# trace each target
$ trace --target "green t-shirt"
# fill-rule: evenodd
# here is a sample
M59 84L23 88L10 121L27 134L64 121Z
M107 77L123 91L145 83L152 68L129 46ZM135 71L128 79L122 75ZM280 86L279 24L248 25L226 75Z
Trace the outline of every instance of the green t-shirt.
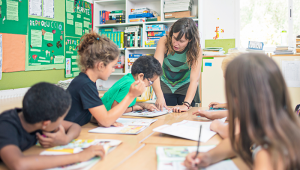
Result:
M128 93L131 85L135 80L130 72L128 74L124 76L113 85L104 95L101 99L107 110L108 111L110 110L112 105L114 101L118 101L116 102L120 103ZM136 101L136 97L131 104L128 107L135 105Z

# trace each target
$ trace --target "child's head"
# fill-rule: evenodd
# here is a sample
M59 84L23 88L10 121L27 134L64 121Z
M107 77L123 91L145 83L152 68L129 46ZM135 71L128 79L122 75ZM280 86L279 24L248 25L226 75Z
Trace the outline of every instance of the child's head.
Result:
M274 157L274 154L282 158L284 163L285 169L299 169L300 165L299 161L300 155L300 145L298 144L300 140L300 132L299 134L300 125L298 120L292 109L286 84L279 68L273 60L264 54L252 53L246 53L239 56L229 63L225 75L226 95L228 104L229 116L229 130L232 147L249 165L253 165L252 154L249 148L254 144L264 147L272 156L273 165L275 165L278 157ZM238 139L235 134L236 131L240 131Z
M166 45L167 49L172 55L176 52L181 52L185 50L187 47L187 53L186 51L187 57L187 62L190 66L194 63L196 62L200 52L200 39L197 25L196 24L191 18L182 18L178 20L170 27L169 34L168 33Z
M223 76L225 77L225 75L226 69L229 63L235 58L241 54L243 54L239 52L235 52L230 54L229 54L223 59L221 67L223 72Z
M102 37L96 33L94 32L90 32L92 33L86 34L81 38L80 43L78 46L78 53L80 57L79 58L78 63L82 72L86 72L89 69L93 70L94 73L98 75L98 78L103 80L107 80L110 75L114 70L114 67L117 63L119 55L119 50L116 44L106 37Z
M161 65L157 59L152 56L146 55L139 57L133 64L131 69L131 73L137 80L144 81L146 85L150 86L158 77L162 75L162 70Z
M71 104L71 97L69 93L61 88L55 85L48 83L38 83L33 86L28 90L23 99L23 113L25 121L30 124L36 124L41 123L44 131L52 131L56 129L60 124L68 112L70 108Z

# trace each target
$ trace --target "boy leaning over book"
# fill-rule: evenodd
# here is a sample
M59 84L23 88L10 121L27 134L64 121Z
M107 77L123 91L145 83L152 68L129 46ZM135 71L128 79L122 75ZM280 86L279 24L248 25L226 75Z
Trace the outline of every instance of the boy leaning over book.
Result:
M104 148L100 145L92 146L77 154L53 156L44 156L36 155L24 156L22 152L39 142L43 147L50 147L58 145L65 145L78 136L81 130L79 125L63 120L70 108L71 102L71 98L68 92L65 91L61 88L48 83L38 83L30 88L23 98L23 109L13 109L3 112L0 116L0 161L3 161L9 169L46 169L70 164L85 161L95 156L104 156Z

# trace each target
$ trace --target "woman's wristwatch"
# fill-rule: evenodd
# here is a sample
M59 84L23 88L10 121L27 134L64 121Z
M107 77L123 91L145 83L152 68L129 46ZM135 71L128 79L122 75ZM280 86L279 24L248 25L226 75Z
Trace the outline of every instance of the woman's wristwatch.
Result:
M188 107L189 110L191 106L191 104L189 102L185 101L181 103L184 103L182 104Z

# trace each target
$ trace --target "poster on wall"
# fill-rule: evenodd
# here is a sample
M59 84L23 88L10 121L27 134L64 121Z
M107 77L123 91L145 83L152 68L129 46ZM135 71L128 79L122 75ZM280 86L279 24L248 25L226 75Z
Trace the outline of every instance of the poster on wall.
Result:
M70 77L76 77L80 72L80 70L78 66L77 61L78 56L77 51L78 50L77 48L78 44L79 46L80 38L76 38L66 37L65 40L65 46L66 50L65 54L66 62L65 73L65 77L69 78Z
M42 16L42 0L29 0L29 15L40 16Z
M92 30L92 11L91 4L85 1L81 0L66 0L66 12L65 16L66 30L66 36L79 37Z
M41 19L29 18L28 42L28 58L27 63L30 69L27 66L26 70L38 70L56 69L60 69L64 68L64 59L65 61L64 52L64 23L55 21L45 20Z
M24 1L18 0L0 0L0 31L1 33L20 34L26 35L27 33L28 13L28 1L22 0Z
M0 81L2 78L2 34L0 34ZM1 1L2 0L0 0L0 1Z
M54 18L54 0L43 0L43 17L50 18Z

